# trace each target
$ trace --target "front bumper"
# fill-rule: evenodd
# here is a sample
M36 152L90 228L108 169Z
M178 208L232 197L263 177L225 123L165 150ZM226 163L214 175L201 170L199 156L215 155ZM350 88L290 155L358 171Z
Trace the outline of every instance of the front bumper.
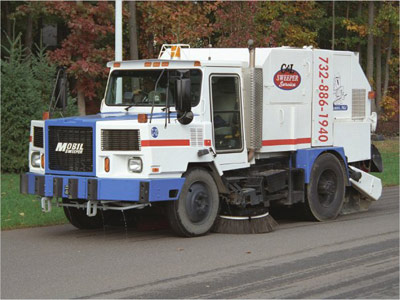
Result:
M130 201L142 203L173 200L177 200L185 180L184 178L161 179L115 179L90 177L49 175L42 175L28 172L20 175L20 192L26 194L35 194L44 197L66 198L73 199L100 200Z

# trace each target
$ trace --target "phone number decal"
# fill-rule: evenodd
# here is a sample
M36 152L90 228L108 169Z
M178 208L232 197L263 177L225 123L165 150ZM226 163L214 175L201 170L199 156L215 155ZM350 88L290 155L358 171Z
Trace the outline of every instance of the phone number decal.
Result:
M329 62L328 57L324 58L319 56L319 74L320 84L318 88L318 93L320 113L319 112L318 117L319 131L318 140L323 143L328 143L328 126L329 114L324 111L330 105L328 101L329 101L329 87L327 83L329 76Z

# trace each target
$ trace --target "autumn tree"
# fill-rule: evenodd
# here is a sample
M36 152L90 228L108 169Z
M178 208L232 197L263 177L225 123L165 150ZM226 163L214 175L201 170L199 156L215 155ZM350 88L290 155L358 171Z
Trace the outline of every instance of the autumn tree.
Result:
M393 55L393 53L399 53L399 31L395 28L399 27L399 2L381 2L375 20L374 34L376 39L379 41L379 48L377 48L377 53L379 50L379 56L383 56L384 68L383 81L377 76L382 76L381 72L376 72L376 89L383 91L379 93L381 97L377 98L377 105L378 109L383 109L381 119L388 120L398 119L399 107L399 75L399 55Z
M247 47L247 42L250 38L254 40L258 46L280 46L284 45L301 47L305 45L310 45L317 46L316 39L318 35L318 24L316 16L322 18L325 12L314 2L291 2L291 6L284 2L257 2L253 1L247 2L234 2L223 2L215 13L216 18L215 25L215 34L218 41L217 45L221 47Z
M222 2L219 6L215 13L214 38L216 41L216 46L221 47L247 47L247 42L249 39L253 39L256 45L274 44L275 41L272 35L266 36L257 27L257 23L255 17L257 12L260 7L260 3L252 1L237 1L233 2ZM272 28L279 23L273 21ZM276 31L275 27L272 31Z
M325 12L316 2L306 1L291 2L289 6L287 2L274 1L272 2L261 2L261 8L257 13L257 20L260 25L264 25L263 32L266 34L274 33L275 37L276 45L281 46L283 45L288 46L301 47L310 45L315 47L318 46L317 42L317 38L319 34L319 20L324 18ZM273 23L274 20L280 23L276 32L270 32L274 29L268 25Z
M191 2L193 1L172 2L168 1L164 2L156 2L150 1L148 2L137 2L137 6L140 26L139 47L142 58L154 58L162 45L166 43L187 43L193 46L203 46L207 44L213 30L213 26L207 16L213 12L219 4L216 2Z
M107 61L113 60L114 54L114 7L107 2L100 1L96 3L82 2L49 2L45 4L48 12L61 18L68 26L70 32L66 39L61 43L61 48L55 50L50 53L50 58L58 64L67 67L67 73L75 79L76 83L73 91L77 94L79 114L83 116L86 112L85 99L91 100L95 98L101 90L108 73L106 66Z

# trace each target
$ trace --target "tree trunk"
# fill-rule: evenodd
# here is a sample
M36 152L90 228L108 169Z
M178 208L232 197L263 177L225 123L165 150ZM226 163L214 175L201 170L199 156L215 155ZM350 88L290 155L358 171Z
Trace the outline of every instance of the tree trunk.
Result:
M149 34L148 36L148 40L147 44L149 56L148 58L154 58L154 44L153 46L154 40L154 36L153 34Z
M78 112L80 116L82 116L86 115L86 105L84 95L84 89L82 86L78 85L77 90L77 96ZM76 2L78 7L82 5L83 5L83 1L81 0L77 0ZM80 58L79 56L78 59ZM78 80L79 82L79 77Z
M389 64L391 57L392 48L393 38L393 26L391 23L389 26L389 31L388 33L389 37L389 41L386 59L385 70L384 86L383 91L383 97L385 97L386 96L388 91L389 77Z
M86 105L85 101L84 94L82 87L78 87L77 95L78 107L78 112L80 116L82 116L86 115Z
M10 12L9 3L8 1L2 1L1 5L4 6L4 14L2 9L2 14L4 18L6 21L6 32L9 38L10 37L11 39L12 31L12 27L11 20L9 16Z
M357 18L359 19L361 18L362 10L362 1L359 1L358 4L357 14ZM358 48L357 51L359 54L359 61L361 65L361 40L358 44Z
M139 59L138 58L138 39L137 28L136 7L136 1L130 1L128 2L129 6L129 10L130 14L129 19L129 34L130 54L130 59L135 60Z
M381 51L381 37L377 37L376 44L376 101L375 99L376 105L376 111L379 115L380 111L380 105L382 97L382 76Z
M26 26L25 41L25 53L26 55L30 55L31 54L32 44L32 34L33 28L32 30L33 24L32 14L28 12L28 17Z
M345 39L345 44L344 46L346 51L348 48L348 31L346 28ZM350 2L347 2L346 15L346 20L349 20L349 14L350 6Z
M373 49L374 44L373 37L372 29L374 22L374 3L375 2L371 1L368 4L368 34L367 55L367 77L370 83L372 83L373 79L374 66L373 61L374 56Z
M333 0L332 3L332 50L334 50L335 46L335 1Z

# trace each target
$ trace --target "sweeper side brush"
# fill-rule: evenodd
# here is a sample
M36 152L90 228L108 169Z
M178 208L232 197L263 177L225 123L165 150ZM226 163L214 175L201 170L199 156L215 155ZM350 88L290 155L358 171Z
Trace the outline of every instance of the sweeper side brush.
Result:
M239 234L246 234L267 233L273 231L278 224L268 212L260 215L250 216L233 216L219 215L216 220L213 231L218 233Z

